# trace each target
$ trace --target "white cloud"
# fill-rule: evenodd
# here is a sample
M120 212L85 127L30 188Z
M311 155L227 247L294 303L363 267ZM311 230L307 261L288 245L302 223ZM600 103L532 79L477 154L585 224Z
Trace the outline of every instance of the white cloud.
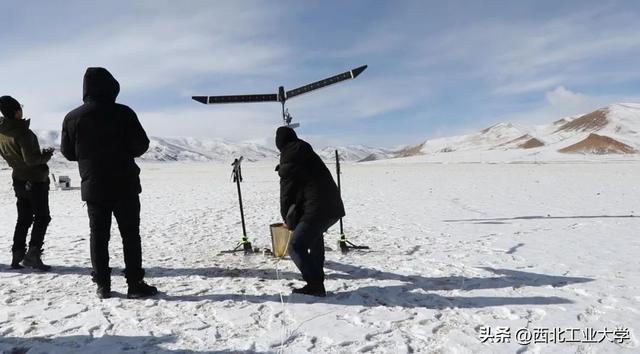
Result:
M0 87L23 102L26 106L25 111L34 118L33 125L49 128L59 126L65 112L82 103L82 77L87 66L103 66L108 68L121 83L121 96L143 96L155 92L165 92L154 103L176 91L192 104L188 93L196 94L193 86L203 82L228 83L231 76L265 75L278 70L284 57L288 56L288 47L271 34L277 29L274 22L281 15L274 9L252 8L222 4L207 6L182 16L184 6L161 4L162 11L153 11L154 2L140 8L137 16L116 18L100 23L77 35L53 42L38 42L33 38L23 38L34 42L29 48L0 56ZM136 107L141 102L122 102ZM145 10L154 12L154 16L145 16Z
M262 103L250 105L218 105L208 106L195 103L193 108L185 107L161 110L142 111L138 113L141 121L145 128L154 135L163 136L176 136L213 137L234 140L260 140L274 135L276 128L282 124L280 111L278 105L274 104Z
M550 104L553 107L560 110L571 111L582 110L591 105L590 100L586 95L574 92L567 89L563 86L558 86L552 91L547 92L545 95L546 99Z
M500 120L509 121L522 122L528 124L546 124L561 118L585 114L613 103L611 96L591 96L568 89L563 86L556 86L558 87L544 93L544 99L538 105L531 109L510 114L499 117Z
M516 95L525 93L538 91L548 89L549 87L553 87L563 80L559 77L550 77L541 79L538 80L534 79L530 81L520 81L510 82L495 88L492 93L498 95Z
M362 119L403 109L409 107L414 104L427 94L427 91L416 84L411 84L411 80L369 79L365 77L359 78L355 81L349 81L319 92L309 93L303 97L292 99L288 104L294 117L310 121L322 121L326 122Z
M413 62L416 67L434 71L443 71L449 73L457 80L483 80L489 88L488 92L499 95L510 95L534 92L543 92L558 85L587 84L597 84L604 73L620 70L623 64L628 77L637 75L638 67L630 61L616 60L640 55L640 38L637 34L640 28L637 14L611 11L608 7L602 6L594 9L582 10L577 9L572 15L552 16L542 21L517 21L496 17L427 35L423 40L417 42L420 48L419 55L413 57ZM615 61L615 65L607 65L607 61Z

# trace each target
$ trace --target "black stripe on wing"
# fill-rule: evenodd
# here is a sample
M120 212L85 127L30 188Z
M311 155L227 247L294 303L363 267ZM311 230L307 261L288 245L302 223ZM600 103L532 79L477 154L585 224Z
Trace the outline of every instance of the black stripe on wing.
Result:
M236 95L214 96L193 96L192 99L201 103L206 104L214 104L237 103L266 102L278 102L277 94L259 94L255 95Z

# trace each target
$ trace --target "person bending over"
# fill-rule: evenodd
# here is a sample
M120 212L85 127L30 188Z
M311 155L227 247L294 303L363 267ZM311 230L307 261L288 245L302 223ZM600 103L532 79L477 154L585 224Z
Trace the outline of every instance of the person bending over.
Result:
M280 177L280 200L281 214L288 228L293 231L291 243L289 247L289 254L301 273L307 284L303 287L293 289L293 293L297 293L323 297L327 295L324 285L324 262L325 258L324 245L324 232L346 214L337 186L325 164L308 143L298 138L294 130L288 127L279 127L276 133L276 145L281 153L280 160L277 170Z

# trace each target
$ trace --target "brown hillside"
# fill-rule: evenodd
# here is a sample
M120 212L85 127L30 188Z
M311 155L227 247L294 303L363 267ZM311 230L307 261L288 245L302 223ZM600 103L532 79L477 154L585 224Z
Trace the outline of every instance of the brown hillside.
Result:
M558 151L562 153L571 153L594 154L604 155L605 154L631 154L639 152L628 145L606 136L599 135L592 133L585 139L577 143L559 150Z
M378 159L375 154L371 154L366 157L356 162L362 162L377 161Z
M497 146L495 147L498 148L508 146L515 146L516 148L527 149L543 146L546 145L542 141L528 134L525 134L517 138Z
M605 108L584 115L578 118L568 122L564 124L555 131L596 131L601 128L605 126L608 122L607 116L609 111Z
M425 143L423 143L412 147L408 147L400 150L395 153L395 154L397 158L415 156L425 154L422 152L423 146L424 148Z
M532 137L528 134L525 134L517 138L498 145L495 147L503 147L508 145L512 145L522 143L531 138Z
M532 138L523 143L517 146L520 148L525 149L529 149L543 146L546 144L540 140L536 138L532 137Z

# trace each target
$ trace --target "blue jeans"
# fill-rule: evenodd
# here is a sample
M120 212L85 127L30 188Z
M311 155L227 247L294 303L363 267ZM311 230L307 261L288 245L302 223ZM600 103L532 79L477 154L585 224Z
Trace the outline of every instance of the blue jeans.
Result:
M289 248L289 255L300 271L304 280L311 286L319 286L323 285L325 276L323 268L325 259L324 240L324 233L330 227L338 221L338 219L320 221L303 221L298 224L292 235L292 242Z

